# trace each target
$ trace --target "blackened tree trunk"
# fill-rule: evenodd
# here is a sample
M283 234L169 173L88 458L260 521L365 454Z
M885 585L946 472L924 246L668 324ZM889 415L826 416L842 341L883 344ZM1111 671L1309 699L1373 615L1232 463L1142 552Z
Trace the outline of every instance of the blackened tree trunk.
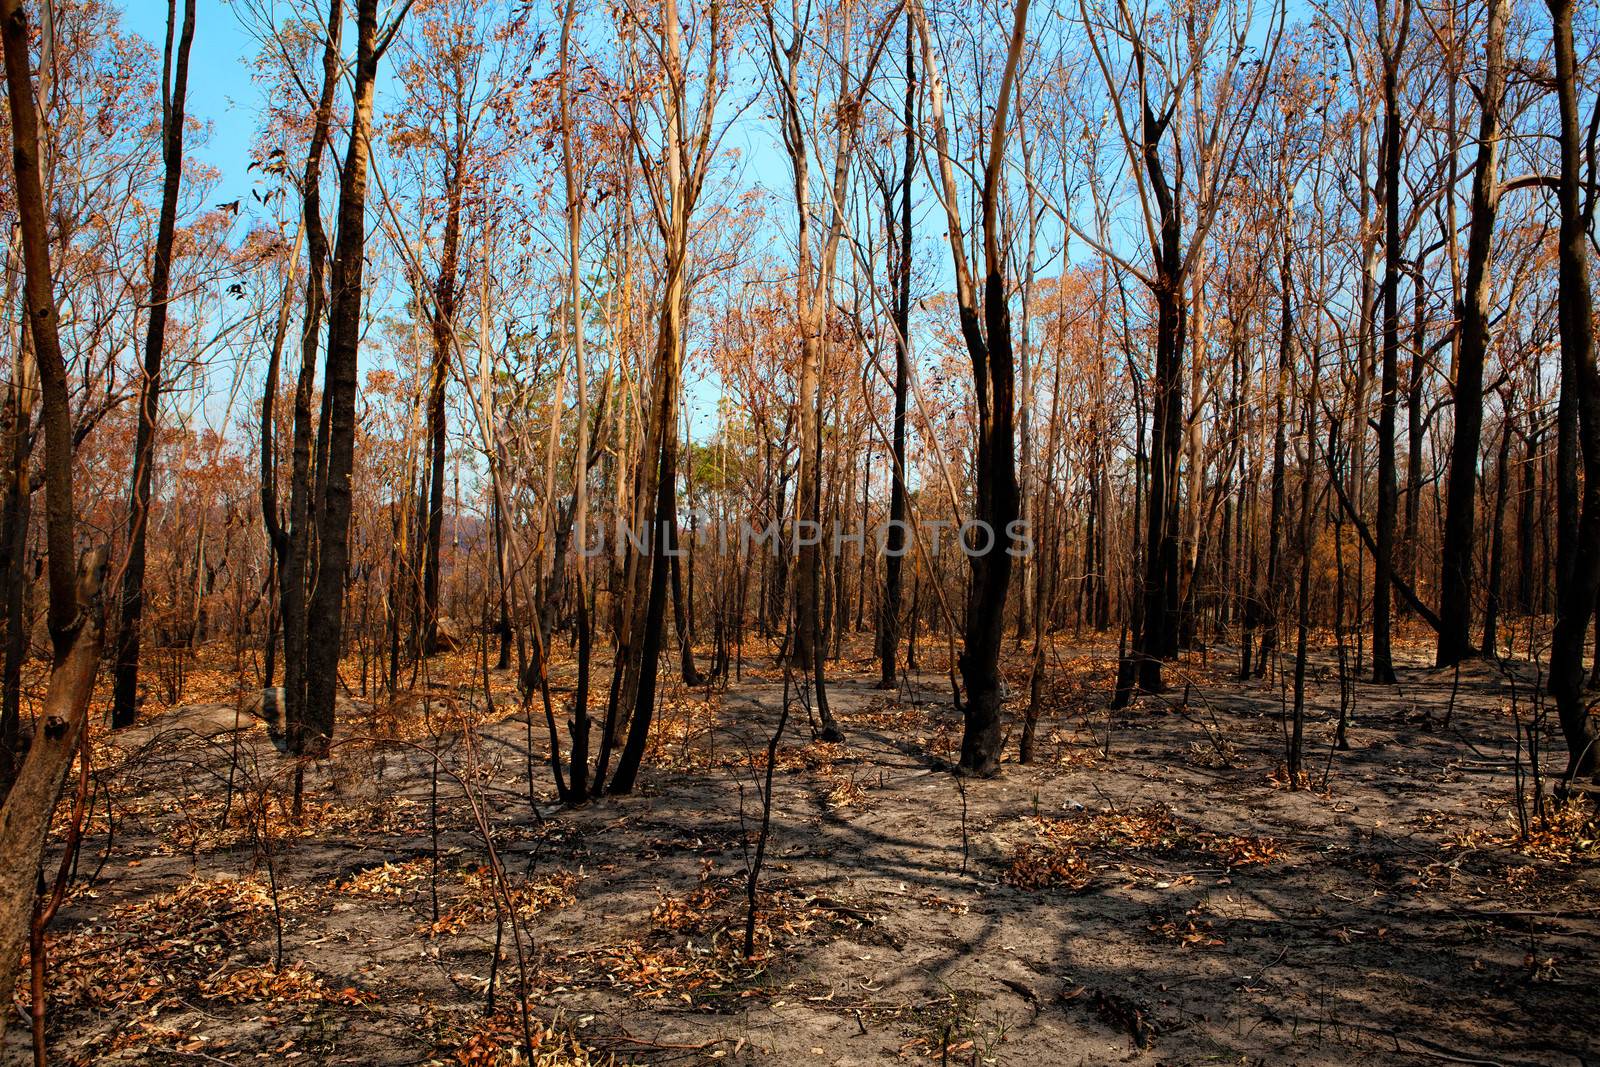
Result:
M1509 468L1512 428L1509 398L1504 410L1496 468L1496 488L1489 535L1490 539L1488 567L1485 581L1486 593L1482 640L1479 650L1481 655L1491 657L1496 654L1498 637L1497 628L1502 599L1502 575L1504 559L1504 523L1510 477Z
M909 339L911 220L911 187L916 165L918 141L914 130L917 84L912 22L908 14L906 22L905 58L906 86L903 115L904 143L904 164L899 185L899 217L896 223L894 197L885 189L885 220L891 246L895 247L895 291L893 307L895 370L889 520L886 537L884 592L879 614L878 647L880 666L879 689L895 688L903 590L903 558L907 550L906 526L907 498L905 479L906 465L906 419L909 373Z
M1397 550L1397 575L1412 588L1416 589L1419 546L1418 542L1423 475L1423 442L1425 427L1423 387L1425 362L1427 293L1424 254L1420 253L1410 268L1414 284L1413 319L1411 335L1411 358L1406 388L1407 448L1402 529Z
M820 545L822 538L822 448L824 425L824 398L821 379L837 252L843 235L850 163L856 146L860 109L841 106L835 132L828 212L817 248L813 248L810 172L811 145L806 130L800 76L802 56L809 39L809 8L794 6L788 43L781 43L772 7L765 10L767 58L780 86L778 110L783 144L790 158L797 223L796 318L800 338L801 366L798 397L799 441L795 503L795 537L796 559L793 642L790 653L796 664L811 671L822 740L837 741L843 737L827 702L825 670L827 616ZM885 22L858 77L850 62L838 64L838 101L864 99L890 27ZM851 9L845 7L841 32L847 40L851 35ZM832 574L837 578L839 560L834 558ZM835 588L835 603L843 601Z
M1155 362L1152 391L1148 485L1145 514L1145 548L1139 628L1135 645L1137 685L1147 693L1163 691L1162 661L1176 655L1178 634L1179 552L1178 462L1182 446L1182 366L1186 328L1184 296L1186 283L1181 242L1181 208L1168 181L1159 154L1160 142L1173 115L1156 116L1147 102L1143 106L1141 151L1146 173L1160 213L1158 225L1160 242L1153 291L1157 312Z
M687 309L686 277L690 226L703 185L713 137L716 106L726 79L720 62L725 42L721 3L712 0L703 39L707 50L699 104L691 115L685 103L684 47L676 0L663 0L658 52L665 66L665 140L655 158L660 164L642 168L650 189L664 255L650 411L635 480L635 497L655 544L649 555L630 550L619 618L619 645L615 656L611 692L591 792L631 793L641 766L653 716L670 558L665 555L662 524L676 512L676 432L683 357L683 323ZM614 775L606 779L612 749L626 732ZM628 129L636 144L643 144L634 111Z
M165 174L153 256L149 298L150 309L144 355L128 521L128 547L120 593L121 607L114 670L112 725L116 729L133 724L137 711L141 623L143 616L147 534L162 376L162 363L169 303L172 253L182 175L185 110L189 60L195 22L195 0L186 0L174 60L173 37L177 20L176 0L168 0L168 30L163 76L164 99L162 137Z
M694 637L691 604L692 591L687 593L682 574L682 560L686 552L680 539L677 518L674 512L665 521L664 533L667 539L667 551L671 560L670 587L673 608L674 628L679 644L680 675L685 686L695 688L705 684L705 676L697 667L693 651Z
M1520 464L1521 472L1518 501L1518 612L1525 617L1538 613L1539 600L1538 575L1535 569L1535 555L1538 539L1535 522L1538 478L1540 465L1539 444L1540 435L1536 410L1530 405L1525 408L1527 427L1523 435L1523 450Z
M960 768L975 775L997 772L1000 753L1000 716L1004 701L998 663L1012 564L1009 536L1021 508L1015 471L1014 400L1014 365L1004 279L996 268L990 270L984 285L986 349L975 322L963 323L976 383L988 381L978 392L980 417L975 476L975 515L987 528L974 535L987 541L987 549L968 555L971 578L960 667L966 701Z
M1005 280L1005 241L998 209L1011 100L1025 39L1029 0L1020 0L1016 7L1006 61L996 100L980 192L985 275L980 309L964 247L958 195L943 106L943 86L932 61L931 31L922 5L913 6L922 45L924 71L928 75L943 199L956 275L960 325L972 366L977 426L972 540L964 544L970 571L963 649L958 662L964 690L964 727L958 771L975 775L993 775L999 771L1003 693L998 662L1013 560L1012 538L1020 509L1015 459L1015 367Z
M681 262L668 266L652 386L656 394L645 440L645 454L651 461L641 468L641 488L648 491L646 517L654 542L649 556L636 555L634 563L647 578L644 595L623 625L627 628L625 643L618 647L616 671L624 678L630 656L637 655L632 693L613 682L613 703L621 698L628 718L619 721L616 709L608 713L608 723L627 725L626 739L609 783L604 778L613 736L618 730L608 729L603 738L600 765L594 780L594 789L623 795L632 791L640 768L653 716L671 559L665 551L670 519L676 508L675 450L671 442L675 434L682 355L680 344L684 282Z
M4 801L21 763L21 675L28 644L23 612L27 581L24 562L28 540L31 496L29 461L32 451L34 406L37 395L37 379L29 329L24 325L18 331L12 380L7 390L4 443L7 465L0 523L0 588L3 592L4 632L3 666L0 670L0 802Z
M506 536L504 514L496 499L492 505L493 550L496 558L496 583L498 606L498 616L496 627L499 643L495 669L502 671L510 669L513 632L510 610L510 590L506 562Z
M582 229L585 200L575 143L572 98L571 44L577 12L577 0L566 0L558 51L560 67L559 103L562 135L562 163L566 199L568 248L567 301L569 338L574 360L577 399L575 452L573 463L573 533L577 549L573 559L576 590L577 665L578 675L569 723L571 750L569 769L569 800L578 804L587 799L591 724L588 706L591 674L592 636L588 574L588 476L590 445L582 276ZM483 281L482 335L486 342L489 334L488 273L485 269ZM509 632L502 563L501 572L501 613ZM502 663L508 660L509 642L502 637ZM497 540L503 536L499 528L501 509L496 508ZM484 391L486 399L493 393L486 385ZM486 363L484 381L489 379Z
M272 439L277 381L277 360L269 365L262 406L262 514L277 561L284 648L284 708L286 739L291 752L303 752L307 692L308 584L313 552L311 465L313 430L311 405L325 302L325 283L329 244L322 222L320 185L323 153L330 136L334 96L340 78L340 46L343 22L343 0L329 0L328 37L324 43L322 81L301 181L302 223L307 253L306 300L302 315L300 362L294 400L288 521L285 526L278 513Z
M1489 342L1489 321L1492 287L1490 272L1494 226L1499 197L1498 178L1502 106L1506 83L1504 49L1509 0L1488 0L1488 19L1485 46L1485 76L1472 195L1472 211L1468 241L1466 287L1458 313L1461 343L1457 358L1454 391L1455 435L1451 450L1446 500L1439 614L1444 627L1437 639L1436 664L1441 667L1454 665L1472 654L1470 635L1477 468L1481 434L1484 365ZM1486 620L1485 652L1493 649L1493 624ZM1503 506L1506 472L1503 458L1500 471L1500 501ZM1502 456L1510 436L1509 427L1503 433ZM1491 571L1490 582L1497 581L1498 569Z
M422 602L419 623L419 646L427 655L436 652L444 495L447 423L446 402L450 352L454 337L458 292L460 230L462 203L463 157L460 151L449 166L446 214L442 237L439 270L434 286L431 328L434 349L429 381L427 424L429 456L429 482L422 582Z
M1403 250L1400 219L1401 119L1399 111L1399 75L1409 23L1410 0L1399 0L1391 38L1383 43L1383 96L1385 113L1381 173L1384 189L1385 229L1385 270L1381 287L1382 317L1380 410L1378 424L1378 477L1374 564L1372 639L1373 681L1379 683L1394 683L1391 626L1398 496L1395 447L1396 412L1398 395L1399 289ZM1379 0L1380 36L1388 19L1387 0Z
M332 736L343 630L351 506L365 239L365 214L373 95L379 59L392 34L379 43L376 0L358 0L356 7L357 46L350 132L341 178L337 236L330 280L329 333L324 374L324 418L318 441L318 475L315 482L322 495L317 514L317 564L308 607L306 699L302 727L307 752L323 754Z
M821 564L818 541L821 536L820 501L820 460L822 425L818 400L820 381L821 340L820 334L807 329L802 340L800 387L797 405L799 414L794 533L794 636L791 655L797 667L810 671L816 661L821 640L820 577ZM809 270L809 256L802 252L803 270ZM803 221L800 228L802 242L806 239L806 227Z
M1312 526L1314 473L1316 465L1316 435L1314 425L1314 413L1319 369L1317 352L1314 348L1309 385L1304 396L1300 430L1304 441L1304 460L1301 471L1299 531L1300 551L1296 620L1296 645L1293 686L1293 705L1287 750L1286 769L1289 788L1293 790L1301 787L1305 718L1305 689L1308 637L1310 625L1311 567L1316 538Z
M1569 753L1567 781L1594 776L1597 764L1596 731L1584 697L1583 656L1586 632L1600 586L1600 373L1596 366L1587 236L1594 205L1593 195L1582 196L1584 147L1577 94L1578 72L1573 40L1573 0L1546 0L1552 17L1560 120L1561 169L1558 196L1560 213L1558 321L1562 356L1562 413L1571 429L1558 444L1558 489L1562 514L1558 527L1557 601L1550 659L1550 686ZM1583 481L1581 496L1577 484L1580 447Z
M1286 502L1285 497L1287 395L1291 382L1292 330L1292 307L1290 265L1291 235L1286 225L1279 272L1280 291L1280 325L1278 343L1278 370L1275 403L1275 426L1270 484L1270 497L1265 585L1259 596L1258 619L1265 628L1261 638L1260 653L1254 668L1255 677L1263 677L1277 645L1278 631L1278 606L1283 600L1280 586L1281 530ZM1246 673L1242 659L1241 674Z

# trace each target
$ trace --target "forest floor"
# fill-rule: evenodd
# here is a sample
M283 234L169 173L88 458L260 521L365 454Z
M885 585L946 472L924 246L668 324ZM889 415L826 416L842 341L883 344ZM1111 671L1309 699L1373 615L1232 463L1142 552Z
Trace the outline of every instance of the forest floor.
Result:
M1107 712L1115 648L1058 637L1049 658L1037 760L989 780L958 780L929 759L952 756L960 736L939 649L922 646L925 669L895 692L876 691L865 636L834 667L829 699L848 736L841 745L812 742L803 709L791 716L778 753L753 959L743 957L747 856L759 832L765 746L783 701L784 677L767 659L720 693L669 684L638 793L567 811L552 805L548 765L534 764L538 816L528 802L527 735L509 673L492 674L495 710L484 708L481 667L470 653L435 660L417 698L379 707L353 702L330 761L305 771L302 815L292 815L293 768L253 719L238 720L227 666L191 673L183 701L96 745L94 805L73 891L50 929L47 1037L56 1062L510 1064L525 1040L517 990L526 989L537 1062L1073 1064L1582 1064L1600 1054L1600 849L1579 818L1519 830L1517 720L1529 720L1531 668L1431 671L1419 644L1395 687L1354 684L1349 751L1330 749L1341 686L1325 649L1310 671L1309 782L1291 791L1283 771L1282 698L1277 682L1235 683L1236 654L1221 648L1172 669L1173 692ZM1025 695L1029 657L1020 649L1007 669L1014 693ZM10 1026L5 1052L26 1056L26 1026ZM565 664L552 694L558 714L570 698ZM535 752L547 751L542 707L535 703Z

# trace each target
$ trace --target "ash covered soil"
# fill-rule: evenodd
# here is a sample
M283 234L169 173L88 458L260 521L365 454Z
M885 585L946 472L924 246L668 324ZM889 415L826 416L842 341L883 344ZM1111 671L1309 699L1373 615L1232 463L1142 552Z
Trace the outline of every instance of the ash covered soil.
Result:
M1047 658L1036 760L1015 763L1017 722L1000 778L962 780L940 768L960 741L940 646L893 692L878 691L865 635L834 665L829 697L847 740L816 743L798 693L774 762L770 835L757 896L754 954L746 959L747 865L760 829L766 746L785 698L785 678L767 657L720 691L668 685L637 794L566 810L554 804L543 703L534 700L531 733L508 671L491 673L492 707L475 656L440 657L400 702L351 700L331 759L304 768L297 816L294 766L226 693L156 711L119 736L96 732L92 810L73 888L47 937L48 1042L56 1062L468 1064L537 1063L1578 1064L1594 1059L1600 991L1600 880L1593 823L1580 811L1539 818L1525 739L1539 717L1529 665L1470 664L1457 672L1429 670L1419 647L1396 687L1348 683L1349 751L1332 749L1342 690L1331 649L1320 651L1309 672L1308 780L1288 789L1279 680L1235 682L1236 653L1222 647L1173 667L1171 693L1107 711L1115 649L1058 637ZM1022 649L1007 666L1016 708L1025 703L1030 658ZM572 667L562 664L551 693L558 718L571 699ZM27 1057L26 1025L9 1027L6 1052ZM610 668L596 664L597 716ZM1540 770L1560 769L1558 743Z

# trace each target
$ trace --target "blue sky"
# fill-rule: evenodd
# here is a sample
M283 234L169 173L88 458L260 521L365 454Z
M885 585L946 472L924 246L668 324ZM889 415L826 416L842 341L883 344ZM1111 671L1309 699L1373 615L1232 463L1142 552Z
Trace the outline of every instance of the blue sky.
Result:
M261 87L253 80L251 62L261 48L229 0L198 0L186 112L210 127L204 143L185 145L192 156L220 171L220 180L208 199L213 204L241 200L248 204L255 177L249 170L250 149L265 102ZM775 145L776 128L761 121L752 122L747 118L725 138L724 148L737 148L743 157L736 176L739 185L763 185L782 202L788 199L789 165ZM160 54L167 31L167 0L122 0L125 28L145 38ZM687 408L697 437L709 432L715 423L717 383L701 380L701 368L691 367ZM376 107L380 114L396 93L390 64L381 65ZM742 101L756 89L753 69L736 81L730 96Z
M222 177L214 198L221 203L248 196L253 181L248 169L250 147L264 102L262 90L252 79L251 61L260 49L260 43L248 32L230 0L197 0L187 110L191 118L210 123L211 131L206 144L186 146L194 157L220 170ZM739 181L762 185L782 195L787 192L788 163L775 148L776 127L746 121L726 138L723 147L738 148L744 155ZM159 54L166 37L167 0L121 0L125 28L147 39ZM376 107L380 115L395 93L391 63L380 65ZM736 80L732 95L743 99L754 87ZM286 5L277 13L288 16Z
M227 0L198 0L187 106L188 114L211 125L209 141L193 151L193 155L220 170L223 176L214 196L218 203L248 196L251 181L247 171L249 150L262 100L258 86L252 81L249 63L259 46L244 29ZM166 37L167 4L162 0L125 0L123 4L125 27L147 39L159 52Z
M188 114L208 125L209 133L203 143L189 145L192 155L220 172L219 182L208 198L212 204L243 200L248 206L255 177L248 169L250 149L265 102L261 87L252 79L251 61L261 47L230 0L197 0L196 34L192 52ZM734 181L741 187L762 186L773 196L773 217L786 235L785 205L791 202L789 164L776 144L776 127L759 103L745 112L723 143L723 148L737 148L742 155ZM166 35L167 0L121 0L126 28L148 40L159 53ZM688 403L696 437L709 428L716 402L715 382L695 381L698 369L691 366ZM925 257L934 277L946 278L949 272L948 251L939 238L943 223L924 219L920 227L919 258ZM727 97L733 107L741 106L762 91L753 63L741 62ZM398 93L388 62L381 67L377 106L380 115ZM1061 235L1052 221L1041 236L1041 259L1060 246ZM280 19L289 13L288 7L269 0L254 0L249 6L277 7ZM1059 260L1040 264L1041 275L1050 276L1059 270ZM362 362L382 361L383 355L375 352ZM1074 253L1081 256L1087 250L1074 241ZM1298 12L1302 0L1291 0L1291 9Z

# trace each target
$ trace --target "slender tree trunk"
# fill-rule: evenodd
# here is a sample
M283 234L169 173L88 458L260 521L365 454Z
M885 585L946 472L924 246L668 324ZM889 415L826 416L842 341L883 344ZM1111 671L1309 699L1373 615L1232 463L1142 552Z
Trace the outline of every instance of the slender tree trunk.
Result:
M1018 138L1023 162L1027 239L1025 243L1025 263L1018 291L1021 316L1016 338L1021 392L1018 401L1018 433L1020 452L1019 479L1019 518L1025 530L1033 527L1034 460L1032 445L1032 412L1034 405L1034 374L1030 323L1040 216L1036 203L1036 185L1032 177L1032 155L1026 135ZM1030 581L1034 564L1031 554L1020 558L1015 646L1020 649L1033 621L1034 583ZM1024 106L1020 93L1016 99L1016 122L1021 129L1024 119Z
M12 379L7 390L4 444L9 468L5 473L4 502L0 517L0 585L4 598L5 638L3 670L0 674L0 803L4 800L21 764L21 675L28 642L23 611L27 580L24 564L27 549L31 499L29 461L33 448L33 418L38 389L30 332L24 320L17 332Z
M1296 790L1301 782L1305 717L1305 681L1310 612L1311 563L1315 542L1312 525L1314 472L1316 465L1316 438L1313 424L1318 368L1314 355L1301 421L1301 430L1305 444L1301 481L1299 535L1300 544L1293 704L1286 764L1289 787Z
M1031 602L1033 640L1028 702L1019 747L1019 763L1032 763L1038 721L1041 713L1041 703L1046 653L1046 607L1055 567L1053 553L1047 551L1036 564L1032 575L1035 587ZM1058 353L1053 373L1051 406L1044 458L1044 474L1039 483L1040 492L1046 495L1045 506L1037 510L1040 516L1039 543L1050 543L1055 536L1047 495L1054 480L1059 430L1061 426L1061 360ZM1085 541L1086 575L1093 572L1093 537L1091 520L1089 535ZM1080 621L1082 599L1080 595Z
M1526 408L1527 429L1523 436L1523 452L1520 464L1521 472L1518 500L1518 612L1526 619L1539 611L1539 601L1535 563L1538 540L1536 525L1537 486L1539 469L1539 436L1536 410L1530 406Z
M340 43L344 18L343 0L329 0L328 35L323 52L323 80L313 121L313 128L301 182L303 227L307 252L306 302L302 311L301 358L295 390L288 527L278 525L274 477L266 470L269 454L263 441L263 515L278 561L284 649L284 707L286 739L291 752L303 753L308 661L308 594L314 544L311 469L313 434L311 406L325 300L325 283L329 244L322 222L320 185L323 153L330 137L334 98L341 71ZM269 377L263 403L263 423L270 422L276 383Z
M1417 583L1419 547L1418 541L1422 482L1424 424L1423 411L1423 377L1426 335L1426 305L1425 258L1419 254L1413 270L1414 290L1411 358L1406 391L1407 449L1402 532L1397 550L1397 574L1415 590Z
M704 677L696 665L693 650L694 636L689 601L682 575L685 550L681 546L676 515L672 514L665 522L664 526L671 563L670 584L675 629L679 645L680 675L685 686L693 688L706 684Z
M1259 657L1254 668L1255 677L1263 677L1277 646L1279 620L1278 607L1284 598L1280 583L1280 549L1285 506L1287 394L1291 384L1292 332L1293 325L1290 266L1290 234L1286 229L1279 270L1280 294L1280 325L1278 343L1278 369L1275 398L1275 423L1271 476L1265 587L1258 597L1261 603L1260 616L1265 628L1262 634Z
M799 445L794 524L796 557L793 661L812 670L822 740L839 741L843 736L828 707L824 667L827 614L823 608L822 541L822 494L823 394L821 377L837 252L843 233L850 164L855 148L860 109L839 109L826 225L818 249L813 249L809 175L810 141L804 126L799 79L801 58L808 39L810 9L795 4L789 44L781 44L771 7L766 9L768 60L781 79L779 115L784 146L790 158L797 218L797 316L801 345L801 373L796 404L799 414ZM887 32L877 38L858 81L849 62L838 64L838 100L864 98ZM851 8L842 8L842 37L851 37Z
M869 556L865 541L858 547L857 558L853 631L858 634L864 632L867 599ZM861 465L861 490L859 516L857 531L865 533L870 529L870 486L874 455L872 443L868 440Z
M1437 640L1436 665L1449 667L1472 654L1470 639L1471 596L1475 534L1476 473L1481 433L1484 365L1488 347L1492 290L1491 265L1494 226L1499 196L1498 181L1501 114L1506 82L1504 52L1509 0L1488 0L1488 21L1485 44L1485 77L1478 137L1479 150L1473 177L1471 219L1468 239L1466 292L1458 311L1460 341L1454 387L1455 436L1451 448L1446 500L1439 614L1444 627ZM1502 506L1507 472L1502 458L1497 509ZM1493 650L1493 623L1486 619L1484 651ZM1502 456L1510 436L1509 425L1503 432ZM1498 565L1490 571L1490 582L1498 581Z
M909 334L911 230L911 186L916 167L918 141L915 131L917 83L912 20L908 13L906 21L905 59L906 85L903 114L904 163L899 184L899 222L894 221L895 206L891 194L885 190L885 225L894 251L895 289L893 312L895 367L889 518L886 537L884 590L879 614L878 647L880 666L879 689L893 689L896 683L896 665L901 626L903 558L907 550L906 421L909 374Z
M319 484L323 497L317 516L318 555L315 580L308 608L306 701L303 727L309 752L324 753L333 733L339 662L342 650L352 486L365 242L365 217L373 94L381 49L378 39L377 0L358 0L356 10L358 42L352 105L351 131L341 175L337 238L330 285L329 334L324 376L325 433L319 433Z
M685 128L683 41L676 0L664 0L659 27L659 53L665 65L665 140L660 171L649 171L664 254L652 397L635 484L636 499L656 545L649 557L630 551L623 595L622 638L616 653L610 703L592 790L623 794L631 792L641 766L653 716L670 558L663 551L663 525L676 511L675 441L683 356L683 325L688 303L686 275L690 226L704 178L717 100L723 84L719 60L723 46L722 8L712 0L704 38L708 57L703 75L700 105L691 130ZM607 781L606 770L613 747L626 725L626 736L614 775Z
M630 692L625 687L619 695L626 711L627 736L614 773L607 784L603 776L609 752L603 743L600 769L596 772L595 789L604 787L613 794L629 794L635 784L653 716L671 559L665 550L670 517L676 506L674 450L667 441L675 432L681 362L680 327L684 280L681 261L668 264L652 388L656 394L645 438L644 456L651 457L647 480L642 470L640 488L648 491L647 528L654 539L654 548L647 557L635 553L635 565L646 582L627 623L628 641L617 649L616 668L626 680L627 663L638 664Z
M574 560L577 607L578 675L570 721L571 753L569 770L570 794L574 802L582 803L589 791L588 760L591 726L588 705L591 673L592 631L589 607L588 566L588 489L589 443L587 371L585 355L581 251L581 234L585 202L578 166L571 109L571 39L577 11L577 0L566 0L559 47L561 70L560 97L564 181L567 200L568 254L567 301L570 315L568 326L574 359L576 386L576 440L573 467L574 501L573 521L576 550Z
M984 275L980 309L964 249L958 199L944 113L942 85L931 65L931 35L923 8L915 6L937 140L943 201L949 225L948 236L956 268L960 329L971 361L977 422L974 479L975 543L965 544L970 574L962 650L958 663L964 690L964 727L958 771L983 776L998 774L1001 751L1001 714L1004 703L999 658L1013 559L1013 536L1020 509L1015 457L1015 372L1012 333L1005 279L1006 267L998 204L1011 101L1025 40L1029 0L1016 4L1005 66L997 94L980 193Z
M1583 484L1580 498L1578 487L1579 448L1559 441L1557 490L1562 512L1558 528L1557 605L1550 657L1550 686L1569 753L1567 781L1593 777L1597 766L1596 729L1585 700L1583 657L1586 632L1600 586L1600 378L1594 350L1593 298L1590 283L1587 231L1592 219L1593 195L1582 197L1584 147L1578 101L1578 71L1573 39L1574 0L1546 0L1552 17L1561 144L1558 320L1562 354L1563 434L1581 448Z
M164 100L162 134L165 174L152 267L147 330L135 444L133 482L130 491L127 558L124 565L114 671L112 726L118 729L132 724L139 708L138 689L141 624L143 614L147 534L159 412L162 365L169 301L172 253L183 164L183 142L189 59L195 24L195 0L186 0L174 61L173 36L177 20L176 0L168 0L168 33L163 75ZM171 70L170 89L166 75Z
M1141 98L1140 150L1143 168L1158 210L1158 244L1152 292L1157 314L1150 425L1141 606L1135 635L1134 664L1120 667L1118 676L1148 693L1163 691L1162 661L1176 656L1178 639L1179 525L1178 463L1183 446L1183 385L1181 372L1186 342L1186 277L1182 252L1182 207L1172 188L1161 158L1160 145L1172 119L1171 111L1157 118L1147 98ZM1131 695L1131 685L1119 683L1113 702L1122 705ZM1141 48L1138 61L1142 71L1144 59Z
M459 156L448 165L446 206L438 273L434 286L431 321L433 356L429 379L427 429L429 456L429 489L423 546L422 609L419 621L419 650L424 654L436 653L439 601L447 426L446 401L451 346L454 342L455 322L458 294L459 253L464 159Z
M1508 402L1503 419L1496 469L1496 487L1490 532L1490 546L1488 568L1485 581L1486 591L1486 602L1480 654L1489 657L1496 656L1498 638L1497 629L1502 600L1505 514L1510 476L1509 466L1512 431L1511 414Z
M1410 0L1396 0L1398 20L1383 55L1384 143L1381 172L1384 185L1385 232L1385 271L1381 290L1382 307L1381 388L1378 433L1378 482L1373 594L1372 645L1373 682L1394 683L1391 627L1398 499L1395 445L1396 413L1398 396L1399 288L1403 252L1400 219L1400 189L1402 121L1399 111L1399 69L1403 56L1410 14ZM1389 0L1378 0L1383 13Z

